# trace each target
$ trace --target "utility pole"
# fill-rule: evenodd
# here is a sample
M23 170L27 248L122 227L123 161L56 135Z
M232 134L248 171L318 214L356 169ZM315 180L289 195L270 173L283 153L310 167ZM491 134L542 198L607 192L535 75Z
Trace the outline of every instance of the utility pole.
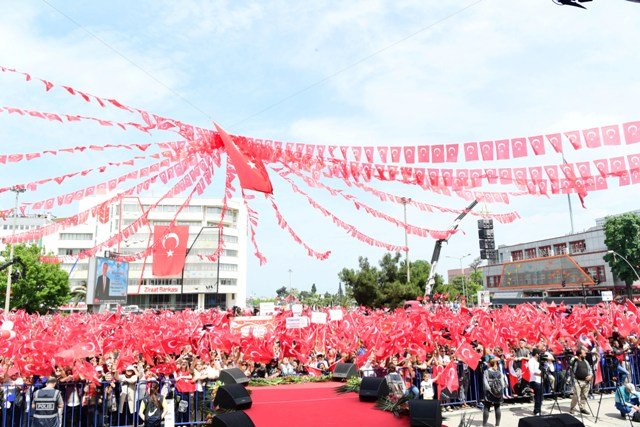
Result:
M19 200L19 195L27 190L23 187L16 187L12 187L10 190L15 193L15 204L13 216L12 235L13 238L16 233L17 220ZM9 311L10 307L10 302L12 279L12 264L10 264L7 271L7 282L5 300L4 312L6 316ZM14 251L14 245L12 242L10 245L9 262L13 261Z
M291 290L292 286L292 276L293 270L291 269L288 270L289 276L289 291Z
M407 221L407 203L411 203L411 198L401 197L401 201L403 205L404 215L404 222L405 228L404 226L405 248L405 258L407 274L406 282L409 283L410 281L410 273L409 254L408 239L407 226L408 228Z

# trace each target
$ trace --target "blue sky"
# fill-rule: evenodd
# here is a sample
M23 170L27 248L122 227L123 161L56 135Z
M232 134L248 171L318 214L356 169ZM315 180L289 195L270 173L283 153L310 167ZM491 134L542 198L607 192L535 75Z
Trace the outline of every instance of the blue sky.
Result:
M489 140L587 128L638 119L640 57L637 53L639 5L621 0L594 0L587 11L554 5L550 0L434 1L265 2L155 1L69 2L51 1L6 2L0 21L0 63L42 77L201 126L211 127L212 119L234 133L270 139L329 145L409 145ZM294 288L307 289L315 282L319 290L336 292L340 268L356 265L359 254L377 261L384 253L353 240L291 191L286 183L273 175L277 201L293 227L313 248L333 251L329 261L314 261L279 228L267 203L259 199L253 204L259 211L258 243L270 262L261 268L249 257L249 294L269 295L280 286L289 284L289 268ZM24 152L79 145L172 140L168 134L150 136L89 125L65 125L1 116L0 123L2 153ZM524 219L496 229L497 243L507 244L569 232L566 196L549 198L520 197L508 205L482 206L492 212L518 211ZM118 120L124 114L87 105L55 90L48 94L11 76L0 74L0 104L55 112L95 114ZM0 186L42 178L124 158L132 153L120 152L73 155L3 167ZM590 227L597 217L639 208L636 187L617 188L612 179L608 191L589 194L586 211L574 203L576 231ZM308 190L321 204L372 236L396 244L403 244L403 231L354 210L351 206L318 190ZM442 255L478 255L475 219L468 219ZM436 195L398 185L376 184L379 189L454 208L466 207L464 200ZM78 181L45 186L24 200L36 200L120 174L122 169ZM424 214L409 208L410 223L443 230L452 221L451 215ZM430 259L434 241L410 236L411 258ZM567 153L567 161L578 161L612 156L611 148ZM378 202L353 189L362 200L391 215L402 216L401 207ZM549 154L526 164L560 163L559 155ZM458 261L445 257L438 271L458 267ZM206 195L221 196L219 181ZM13 204L6 195L0 198L2 210ZM632 153L633 147L621 146L620 154Z

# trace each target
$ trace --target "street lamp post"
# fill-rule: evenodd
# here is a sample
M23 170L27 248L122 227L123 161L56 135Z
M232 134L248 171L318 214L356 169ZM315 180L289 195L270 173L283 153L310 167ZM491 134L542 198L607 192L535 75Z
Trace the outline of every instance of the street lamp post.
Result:
M409 252L408 240L407 225L407 203L411 203L411 198L401 197L401 201L403 205L404 215L404 222L405 228L404 226L405 248L405 258L407 274L406 282L409 283L410 281L410 275Z
M463 296L466 302L467 299L466 290L466 276L463 269L462 264L463 259L467 258L468 257L472 255L470 253L460 257L447 256L447 258L455 259L459 260L459 263L462 276L463 284Z
M616 255L622 259L627 263L634 273L636 277L637 280L640 281L640 276L632 264L623 256L617 252L613 250L608 250L607 253L613 255L615 260ZM627 297L632 300L632 292L631 287L627 287Z
M16 235L17 217L18 213L19 197L20 194L27 190L23 187L13 187L9 190L15 193L15 206L13 216L12 233L12 237ZM7 271L7 283L6 290L4 311L5 315L9 312L10 306L10 302L12 279L12 264L10 264ZM14 251L14 246L13 242L10 246L9 261L13 261Z
M289 290L291 290L292 284L292 276L293 270L291 269L288 270L289 276Z

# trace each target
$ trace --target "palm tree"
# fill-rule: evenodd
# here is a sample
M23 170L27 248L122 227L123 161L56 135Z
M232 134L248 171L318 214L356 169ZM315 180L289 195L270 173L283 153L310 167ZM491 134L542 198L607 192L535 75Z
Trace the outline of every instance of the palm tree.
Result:
M77 305L81 303L86 303L86 296L87 286L85 281L81 281L80 284L73 286L70 291L71 296L70 305Z

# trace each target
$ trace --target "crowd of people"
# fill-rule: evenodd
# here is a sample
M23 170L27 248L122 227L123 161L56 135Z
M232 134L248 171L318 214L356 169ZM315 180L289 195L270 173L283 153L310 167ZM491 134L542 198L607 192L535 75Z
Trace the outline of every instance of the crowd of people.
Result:
M137 425L146 419L145 426L152 426L164 416L164 398L175 397L175 422L203 421L211 408L211 397L220 385L219 379L222 369L239 368L249 378L273 379L283 377L329 375L337 363L355 363L363 376L387 377L393 393L407 394L414 398L440 399L446 412L477 405L482 408L484 425L488 423L490 410L495 411L496 425L500 423L500 406L506 400L517 398L533 398L533 414L540 414L543 393L554 395L572 394L571 412L590 413L588 402L591 395L601 389L615 392L616 407L623 416L640 410L633 382L637 375L632 367L639 344L637 332L627 326L632 322L614 320L612 327L583 331L578 335L556 334L551 338L540 333L536 341L523 336L519 339L510 338L491 342L474 339L473 330L482 322L469 310L468 321L463 329L447 323L432 334L433 342L420 338L424 346L407 345L403 348L374 346L380 339L363 334L347 344L315 333L312 346L301 336L297 339L286 333L270 335L271 339L263 337L259 353L255 348L255 339L249 347L239 339L235 343L226 341L219 347L216 332L212 332L205 352L192 340L172 351L140 352L132 358L117 348L99 351L109 347L105 337L94 353L69 358L65 354L50 373L35 373L12 357L4 356L0 361L4 378L1 397L3 425L25 426L33 415L36 391L48 387L58 390L62 424L68 426ZM470 366L469 354L463 358L458 350L467 340L479 360L477 366ZM362 309L358 314L364 319L378 315L384 320L393 313L376 313ZM620 310L627 320L632 318L632 307L628 306ZM457 330L469 338L465 341L453 339ZM131 324L131 319L118 319L116 325ZM573 313L566 309L558 318L566 318ZM217 313L218 318L227 318L231 315ZM623 325L624 333L618 329L617 323ZM455 365L455 376L448 371ZM352 321L365 321L351 316ZM212 330L207 323L203 329Z

